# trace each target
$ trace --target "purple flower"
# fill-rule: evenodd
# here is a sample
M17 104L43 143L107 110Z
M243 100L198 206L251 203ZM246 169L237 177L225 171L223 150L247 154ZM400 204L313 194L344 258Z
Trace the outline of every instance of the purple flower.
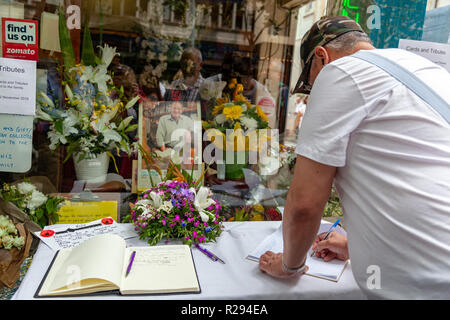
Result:
M205 232L208 232L212 230L212 227L207 227L205 230Z
M197 232L195 231L194 230L192 235L194 239L195 238L197 237Z
M180 216L179 215L175 215L175 219L174 217L173 221L180 221Z

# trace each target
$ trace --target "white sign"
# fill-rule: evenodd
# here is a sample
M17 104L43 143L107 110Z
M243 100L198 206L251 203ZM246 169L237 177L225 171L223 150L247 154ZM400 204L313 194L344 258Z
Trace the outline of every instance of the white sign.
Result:
M399 48L412 52L426 58L450 72L450 45L439 43L422 41L412 40L400 39L399 44Z
M0 114L6 114L35 115L36 99L36 61L0 58Z
M0 114L0 172L10 172L21 173L26 172L31 168L32 150L32 145L33 123L34 116L26 116L18 115Z

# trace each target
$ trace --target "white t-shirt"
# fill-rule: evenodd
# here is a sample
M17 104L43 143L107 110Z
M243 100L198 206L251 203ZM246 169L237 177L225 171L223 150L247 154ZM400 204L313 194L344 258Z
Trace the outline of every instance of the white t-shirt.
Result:
M370 297L423 299L450 299L450 126L443 117L403 85L382 70L362 60L349 56L337 60L324 67L317 78L311 93L300 132L296 152L301 155L324 164L338 167L335 182L344 212L344 219L348 234L349 253L355 278L361 289ZM371 51L393 60L414 73L450 103L450 74L444 69L419 56L400 49L385 49Z

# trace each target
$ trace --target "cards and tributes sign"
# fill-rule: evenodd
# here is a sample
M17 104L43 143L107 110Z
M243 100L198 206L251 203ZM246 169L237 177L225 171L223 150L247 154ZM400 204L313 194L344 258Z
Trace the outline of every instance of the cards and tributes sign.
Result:
M2 17L2 32L3 36L2 43L3 58L11 58L37 61L39 49L38 46L38 21L34 20L30 20L6 18Z
M438 43L434 42L420 41L404 39L400 39L399 44L399 48L412 52L425 58L444 68L450 73L450 45L446 44Z
M35 115L36 99L36 62L16 59L0 58L0 114L8 114Z

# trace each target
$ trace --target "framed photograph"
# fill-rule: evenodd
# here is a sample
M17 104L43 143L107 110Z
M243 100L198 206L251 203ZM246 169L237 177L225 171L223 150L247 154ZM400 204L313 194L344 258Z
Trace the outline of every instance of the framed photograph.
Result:
M170 160L181 166L180 168L189 172L196 178L200 177L203 169L202 160L201 111L199 102L171 101L151 101L147 100L139 104L139 141L146 153L153 156L155 163L151 164L139 153L138 161L137 192L143 191L162 181L160 176L165 177Z

